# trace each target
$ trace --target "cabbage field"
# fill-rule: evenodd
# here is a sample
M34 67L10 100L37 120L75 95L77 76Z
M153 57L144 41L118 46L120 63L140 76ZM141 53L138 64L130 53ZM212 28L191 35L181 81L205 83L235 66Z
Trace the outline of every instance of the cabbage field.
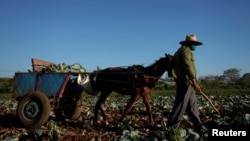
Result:
M129 98L128 96L118 95L112 96L107 99L105 106L108 115L109 125L107 126L103 126L101 116L99 120L100 121L99 126L94 126L92 121L94 114L94 106L99 96L89 96L83 93L82 100L82 104L83 110L81 116L76 120L62 119L57 119L52 110L49 119L45 125L38 129L27 129L23 127L15 115L15 111L17 106L17 101L10 99L4 99L0 100L0 140L13 141L24 140L22 141L47 140L56 140L60 141L64 140L71 141L131 141L189 141L200 140L204 141L208 140L208 132L200 135L194 131L192 124L189 120L188 116L184 116L180 128L171 130L171 129L166 128L167 118L173 104L174 96L157 96L151 97L151 102L153 111L153 115L156 122L155 126L149 126L148 121L148 117L146 113L146 109L141 99L136 103L133 106L131 111L124 121L118 122L121 115ZM201 119L208 128L211 125L250 125L250 95L230 96L209 96L215 107L219 110L220 114L216 113L208 101L201 95L197 94Z

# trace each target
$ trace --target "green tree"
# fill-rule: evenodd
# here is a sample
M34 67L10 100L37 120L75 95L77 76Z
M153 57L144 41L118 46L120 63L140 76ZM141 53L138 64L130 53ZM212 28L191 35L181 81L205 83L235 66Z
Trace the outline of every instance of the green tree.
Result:
M222 76L214 75L207 75L209 76L200 77L199 80L200 84L201 82L202 88L212 89L210 88L221 88L225 87L226 82L225 84L224 79Z
M250 73L245 73L239 80L238 79L236 83L244 87L246 86L250 86Z
M230 84L235 84L238 79L240 79L240 69L234 68L230 68L232 69L225 70L223 74L223 77L225 81L226 82Z

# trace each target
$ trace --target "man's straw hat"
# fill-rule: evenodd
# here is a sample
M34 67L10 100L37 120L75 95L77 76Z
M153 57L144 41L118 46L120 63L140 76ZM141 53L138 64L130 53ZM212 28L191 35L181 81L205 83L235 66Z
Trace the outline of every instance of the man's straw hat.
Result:
M185 45L196 45L197 46L202 45L202 43L198 41L197 42L197 38L196 35L192 34L186 36L186 40L185 41L181 41L180 44Z

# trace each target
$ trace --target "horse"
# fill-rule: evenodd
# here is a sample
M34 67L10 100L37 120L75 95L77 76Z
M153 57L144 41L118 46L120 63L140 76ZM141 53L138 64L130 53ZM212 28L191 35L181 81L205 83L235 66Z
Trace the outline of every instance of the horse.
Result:
M100 95L95 105L94 114L94 124L97 124L97 120L99 111L101 111L102 116L106 126L110 123L107 121L106 114L104 108L104 104L106 100L110 95L113 91L119 94L127 95L131 95L130 99L127 104L125 110L120 119L121 122L126 116L132 107L132 106L141 96L143 99L143 101L146 107L150 125L154 125L154 119L153 119L149 96L156 83L167 69L168 66L173 56L165 53L165 57L162 57L154 63L146 67L139 65L134 65L126 67L110 67L100 70L96 70L91 73L89 77L91 81L91 89L97 90L90 94L96 94L100 91Z

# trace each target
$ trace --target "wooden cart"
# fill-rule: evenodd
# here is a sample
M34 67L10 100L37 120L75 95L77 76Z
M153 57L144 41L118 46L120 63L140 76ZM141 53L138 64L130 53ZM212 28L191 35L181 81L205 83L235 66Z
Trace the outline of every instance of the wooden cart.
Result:
M64 118L77 119L80 115L82 111L81 102L81 98L82 88L77 84L76 80L79 73L63 73L45 72L46 66L53 64L52 62L44 61L36 58L32 58L32 72L16 72L14 77L13 90L13 97L18 101L18 105L16 111L17 116L25 127L30 128L38 128L47 122L51 112L53 112L59 118Z

